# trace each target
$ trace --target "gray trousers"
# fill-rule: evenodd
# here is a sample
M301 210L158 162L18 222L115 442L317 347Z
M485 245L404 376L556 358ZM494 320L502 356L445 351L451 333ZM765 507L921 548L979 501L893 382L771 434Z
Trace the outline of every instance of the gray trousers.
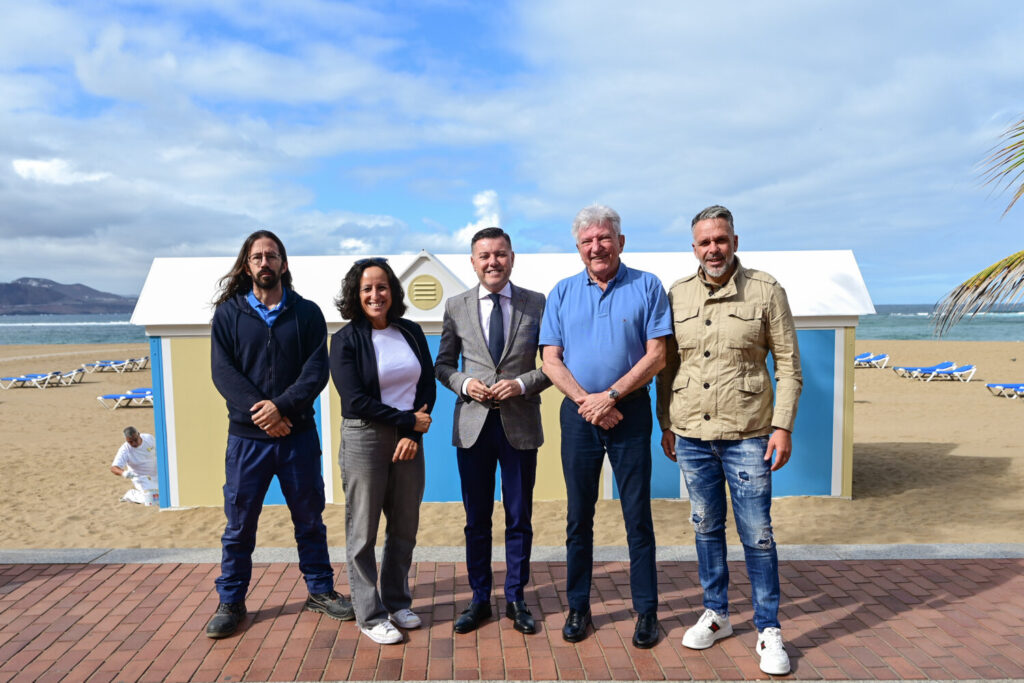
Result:
M419 509L425 487L425 464L422 445L412 461L391 462L399 437L394 426L357 419L344 418L342 423L341 444L338 456L346 500L346 553L350 589L357 620L361 627L371 627L387 619L389 614L411 606L412 600L408 579L419 521ZM385 538L381 563L379 592L375 548L382 511L386 519Z

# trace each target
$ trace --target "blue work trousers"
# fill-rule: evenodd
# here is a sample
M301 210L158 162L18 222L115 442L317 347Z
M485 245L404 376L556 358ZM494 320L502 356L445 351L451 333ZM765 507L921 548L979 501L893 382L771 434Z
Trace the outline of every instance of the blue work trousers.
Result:
M277 475L294 524L300 568L310 593L324 593L333 590L334 584L322 515L325 505L325 498L319 438L316 430L311 430L274 439L251 439L229 434L225 462L226 483L223 488L227 523L222 539L222 574L214 581L222 603L244 602L251 578L252 554L255 547L258 521L272 476Z
M638 614L654 613L657 608L658 596L655 558L656 546L651 509L651 447L652 419L650 402L644 391L642 396L617 404L624 418L612 429L606 430L589 423L578 414L578 406L567 398L562 402L560 413L562 466L567 489L567 596L569 607L578 610L589 610L593 567L593 524L601 472L606 452L618 486L630 560L630 582L633 607Z

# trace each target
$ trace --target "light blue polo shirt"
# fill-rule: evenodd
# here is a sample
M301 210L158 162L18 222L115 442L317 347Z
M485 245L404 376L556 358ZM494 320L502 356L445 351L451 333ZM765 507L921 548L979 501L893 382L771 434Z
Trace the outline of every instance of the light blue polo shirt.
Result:
M273 308L269 308L258 299L251 290L246 297L250 305L255 311L266 323L271 328L274 322L284 308L284 304L287 296L287 289L283 289L281 301Z
M671 312L665 290L658 278L647 272L628 268L620 262L619 270L604 291L590 279L586 271L560 281L549 294L542 321L539 344L563 347L563 362L578 383L589 393L604 391L613 383L627 373L645 354L647 340L666 336L673 333Z

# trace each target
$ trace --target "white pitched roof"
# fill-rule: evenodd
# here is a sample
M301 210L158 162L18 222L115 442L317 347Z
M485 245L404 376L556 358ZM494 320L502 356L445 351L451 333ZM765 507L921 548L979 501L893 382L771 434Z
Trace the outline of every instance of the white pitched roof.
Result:
M874 313L874 308L852 251L809 251L739 252L743 266L769 272L786 290L794 316L801 318L857 316ZM131 320L133 324L148 326L201 326L210 324L218 281L233 265L234 257L155 258ZM339 292L343 276L360 255L333 255L329 256L290 256L289 262L295 288L302 296L317 302L329 323L343 322L332 302ZM478 283L467 254L420 254L387 255L389 263L404 283L420 274L431 274L442 283L446 297ZM583 266L577 253L516 253L513 283L546 294L559 280L582 271ZM676 280L695 271L698 263L691 252L627 252L621 257L628 266L652 272L668 287ZM443 304L428 312L409 306L409 316L418 320L441 320Z

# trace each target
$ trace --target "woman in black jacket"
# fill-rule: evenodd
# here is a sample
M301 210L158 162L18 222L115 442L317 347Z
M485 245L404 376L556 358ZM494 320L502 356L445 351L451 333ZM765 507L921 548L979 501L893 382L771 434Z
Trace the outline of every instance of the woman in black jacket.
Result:
M405 311L403 287L384 258L357 260L343 280L341 293L335 302L342 317L351 321L333 336L330 348L330 372L342 402L342 427L339 459L346 500L346 546L349 581L357 620L363 633L379 644L401 643L403 634L394 627L417 628L422 620L410 610L412 600L408 582L425 480L422 434L429 429L436 390L432 359L421 326L401 317ZM378 591L374 549L382 511L386 519L385 538Z

